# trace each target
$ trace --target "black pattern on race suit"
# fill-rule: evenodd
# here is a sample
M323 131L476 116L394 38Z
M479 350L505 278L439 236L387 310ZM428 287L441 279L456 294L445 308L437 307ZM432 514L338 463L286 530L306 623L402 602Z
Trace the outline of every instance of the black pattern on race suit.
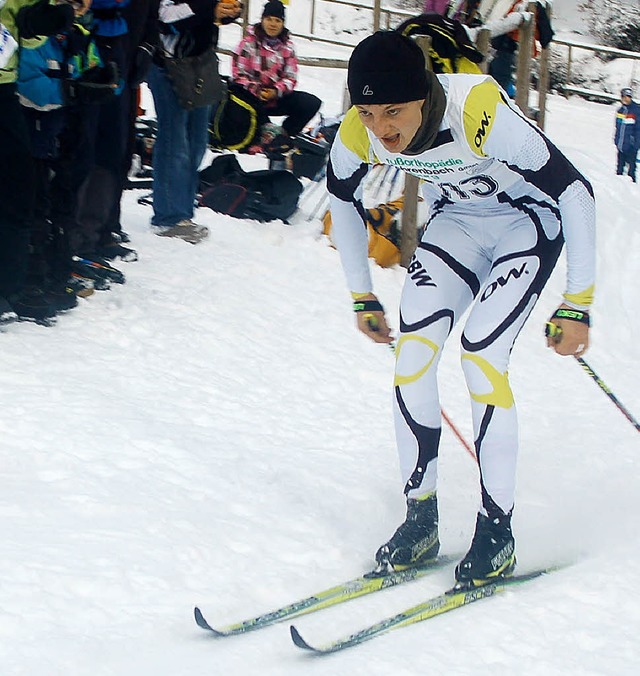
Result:
M365 210L362 201L354 197L358 187L367 175L371 167L367 163L362 163L352 175L344 179L340 179L335 174L331 162L328 162L327 169L327 183L332 185L333 194L339 199L345 202L349 202L353 204L361 218L365 231L367 219Z
M483 507L489 514L512 510L517 449L517 417L507 376L508 361L513 344L549 277L563 246L559 212L554 206L526 195L515 199L504 192L497 195L497 203L511 207L496 217L496 227L506 231L496 237L496 245L489 253L472 238L478 235L475 223L467 230L458 217L456 205L449 202L434 210L415 255L409 266L401 305L394 410L406 495L415 498L434 491L436 486L438 446L441 428L436 372L443 345L460 316L474 302L461 339L463 368L472 399L475 445L479 465ZM480 217L492 222L490 212ZM517 220L517 226L511 227L508 222ZM440 244L446 243L447 251Z

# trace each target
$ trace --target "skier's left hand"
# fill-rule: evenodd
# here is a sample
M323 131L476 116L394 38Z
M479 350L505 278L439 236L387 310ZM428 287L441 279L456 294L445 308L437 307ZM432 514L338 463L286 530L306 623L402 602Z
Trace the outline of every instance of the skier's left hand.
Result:
M589 344L589 325L580 321L567 318L552 317L547 324L547 346L552 348L559 354L563 356L570 356L581 357L586 351ZM557 310L573 310L568 306L563 304Z

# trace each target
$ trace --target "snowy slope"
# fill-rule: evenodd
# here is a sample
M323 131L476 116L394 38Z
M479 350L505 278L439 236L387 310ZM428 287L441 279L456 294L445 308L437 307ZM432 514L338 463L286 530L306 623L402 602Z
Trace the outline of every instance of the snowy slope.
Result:
M404 514L391 419L392 354L356 333L337 255L319 235L319 221L305 219L313 205L304 204L291 226L237 221L200 209L196 218L212 228L209 240L196 247L150 234L148 209L126 194L123 219L142 260L123 266L128 284L93 295L51 329L20 323L1 335L0 393L2 555L0 559L0 673L9 675L178 676L190 674L356 675L636 674L639 660L640 612L637 599L640 517L638 506L640 449L636 431L572 359L559 358L544 347L541 326L559 301L564 270L558 269L514 350L511 373L521 416L521 449L515 527L521 570L548 563L571 563L566 570L495 599L396 633L324 660L309 659L291 645L286 624L243 637L214 641L194 625L191 608L198 603L214 625L262 612L367 570L378 545L392 533ZM614 174L613 107L549 97L548 134L593 181L598 201L599 280L592 347L586 358L634 415L640 415L637 285L640 257L640 188ZM444 553L463 554L471 538L478 498L476 466L446 428L441 451L441 535ZM453 581L451 568L423 581L296 621L306 638L318 642L347 633L440 591ZM470 439L469 409L458 359L456 333L441 363L441 388L445 410ZM301 84L327 99L326 113L336 113L343 75L307 69ZM402 270L374 270L377 290L393 319L401 288Z

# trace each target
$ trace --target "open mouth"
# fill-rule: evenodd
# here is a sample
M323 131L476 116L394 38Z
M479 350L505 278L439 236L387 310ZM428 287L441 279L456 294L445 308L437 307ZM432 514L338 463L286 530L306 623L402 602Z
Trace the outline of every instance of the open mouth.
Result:
M380 139L384 146L388 148L392 148L399 144L400 138L400 134L389 135L384 137Z

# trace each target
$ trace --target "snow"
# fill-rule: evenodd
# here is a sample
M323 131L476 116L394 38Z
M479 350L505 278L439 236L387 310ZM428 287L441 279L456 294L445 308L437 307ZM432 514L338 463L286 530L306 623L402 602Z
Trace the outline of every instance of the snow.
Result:
M149 229L150 208L137 204L138 191L124 195L124 224L141 259L122 266L128 283L90 297L50 329L23 322L2 333L1 403L3 543L0 564L0 660L2 675L174 676L198 673L234 675L527 675L629 675L638 673L640 608L637 602L640 514L638 506L638 433L573 359L559 357L545 348L541 327L560 301L565 267L559 266L515 347L510 372L522 423L515 526L520 572L542 565L567 564L563 570L473 606L385 636L330 658L311 659L291 645L287 622L246 636L216 640L195 626L192 613L197 604L214 626L250 617L360 574L372 566L372 554L402 520L404 508L391 420L392 353L357 334L337 254L321 236L318 218L308 219L320 195L304 200L292 224L243 222L198 209L197 220L211 227L210 239L197 246L154 236ZM593 182L597 197L599 273L589 363L634 415L640 415L637 280L640 260L639 187L614 174L613 107L550 96L547 133ZM441 449L439 497L443 554L463 555L471 539L479 498L476 466L446 426ZM453 565L423 580L294 621L312 644L336 638L441 592L453 581ZM439 369L443 407L468 440L471 436L469 406L458 358L458 330L449 342ZM338 113L344 73L305 68L300 85L324 97L326 114ZM375 287L394 322L404 271L374 269Z

